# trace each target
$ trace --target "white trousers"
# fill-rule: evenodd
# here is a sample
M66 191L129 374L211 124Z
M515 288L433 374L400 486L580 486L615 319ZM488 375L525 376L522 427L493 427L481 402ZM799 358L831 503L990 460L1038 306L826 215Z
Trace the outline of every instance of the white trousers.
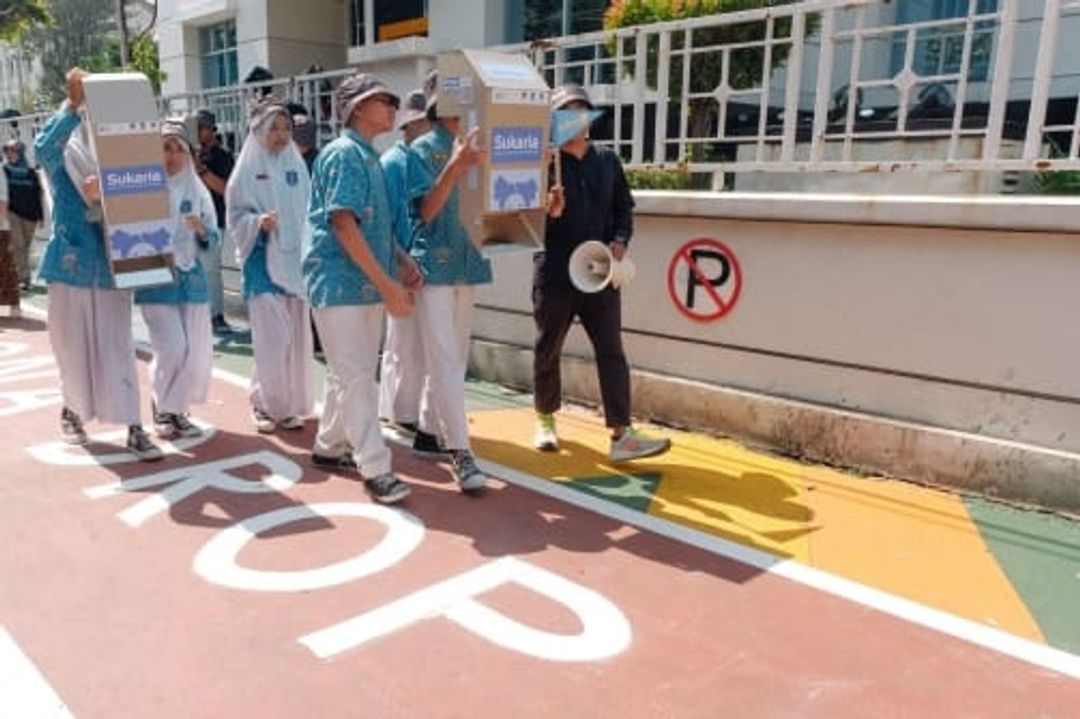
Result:
M425 368L418 320L414 315L403 317L394 317L387 315L386 338L382 357L380 379L379 416L399 422L416 423L419 419L421 396L424 386Z
M475 288L469 285L425 286L416 294L415 313L419 325L427 380L421 403L421 429L442 438L445 447L450 450L469 449L468 424L465 409L465 383ZM433 419L437 426L430 426Z
M384 307L379 304L335 306L313 309L313 315L327 361L324 408L315 442L314 451L320 454L339 456L351 450L362 475L369 479L391 471L391 453L382 436L377 413L378 390L376 373Z
M131 325L132 292L128 290L85 288L53 282L48 285L48 328L50 340L60 373L61 388L64 404L86 421L96 419L105 423L139 424L139 387Z
M254 364L249 392L251 403L276 421L291 417L304 417L312 412L312 339L307 302L297 296L263 293L248 299L248 310L252 333Z
M213 342L209 304L205 303L163 304L140 304L141 310L149 331L153 354L149 369L153 400L158 412L187 414L192 404L205 402L211 378Z

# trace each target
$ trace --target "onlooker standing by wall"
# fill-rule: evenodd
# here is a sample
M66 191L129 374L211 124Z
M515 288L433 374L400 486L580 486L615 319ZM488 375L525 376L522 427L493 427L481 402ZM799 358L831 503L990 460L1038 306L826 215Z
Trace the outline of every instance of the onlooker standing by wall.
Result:
M219 235L225 237L226 211L225 190L234 165L234 155L222 145L216 124L216 116L208 110L200 110L197 114L199 151L196 157L196 172L210 192L215 206ZM203 262L209 283L210 307L214 332L219 333L232 331L224 317L224 290L221 265L222 246L211 246L201 252L200 258Z
M9 230L8 209L8 189L5 175L0 175L0 304L10 306L10 316L14 318L21 317L19 278L12 251L11 234Z
M11 228L10 251L14 259L20 280L24 288L29 288L31 278L29 256L32 243L38 223L43 219L41 186L36 170L27 163L24 144L17 140L11 140L4 145L5 162L4 171L8 186L8 217Z

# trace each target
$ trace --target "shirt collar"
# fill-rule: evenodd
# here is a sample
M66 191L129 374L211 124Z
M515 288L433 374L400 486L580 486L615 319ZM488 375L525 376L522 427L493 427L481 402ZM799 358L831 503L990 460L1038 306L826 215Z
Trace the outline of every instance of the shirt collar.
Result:
M369 152L374 152L374 149L370 142L354 129L350 127L343 129L343 134L353 141L360 145L364 149Z

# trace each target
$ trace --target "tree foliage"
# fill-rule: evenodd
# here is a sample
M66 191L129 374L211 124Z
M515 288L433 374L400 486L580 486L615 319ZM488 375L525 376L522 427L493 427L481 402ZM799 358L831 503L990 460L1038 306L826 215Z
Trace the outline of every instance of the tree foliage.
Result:
M52 19L45 6L43 0L0 0L0 40L7 41L17 41L32 27L36 25L49 25Z
M54 25L48 28L39 26L33 28L26 36L26 41L41 61L43 72L41 94L48 103L58 102L65 94L64 76L71 67L89 62L106 52L109 42L115 35L115 8L112 0L48 0L47 6L54 19Z
M41 93L45 102L51 104L59 101L64 96L64 76L70 68L77 65L92 72L114 72L123 69L116 19L115 0L44 0L54 19L53 27L37 26L28 33L25 40L42 62L43 74ZM164 77L159 64L157 47L150 35L144 32L130 40L130 61L128 69L146 73L157 93Z

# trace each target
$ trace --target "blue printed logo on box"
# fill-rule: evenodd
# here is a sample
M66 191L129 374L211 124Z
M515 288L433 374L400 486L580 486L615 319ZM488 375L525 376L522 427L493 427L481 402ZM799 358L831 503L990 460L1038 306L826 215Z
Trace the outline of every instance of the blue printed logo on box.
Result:
M516 162L540 162L544 148L542 127L496 127L492 129L490 157L493 164Z
M105 196L110 196L162 192L166 190L165 174L161 165L146 165L142 166L102 168L102 191Z

